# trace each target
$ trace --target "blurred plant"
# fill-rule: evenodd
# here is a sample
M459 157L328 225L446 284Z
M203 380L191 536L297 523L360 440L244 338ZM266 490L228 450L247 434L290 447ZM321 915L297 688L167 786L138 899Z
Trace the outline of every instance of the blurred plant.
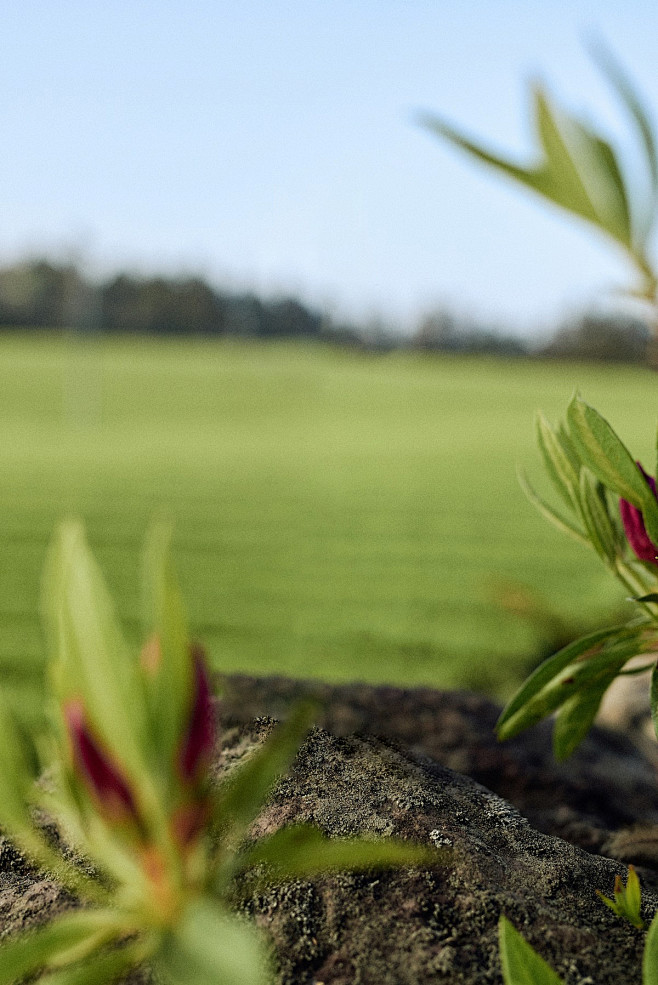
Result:
M219 789L210 784L208 771L215 735L209 676L201 649L189 645L182 604L168 555L168 529L157 525L147 542L144 565L145 641L137 660L128 652L103 580L86 544L81 524L73 521L62 524L50 549L44 576L44 621L51 649L51 732L37 741L26 734L0 699L0 826L33 862L51 871L84 905L27 934L10 939L0 946L0 985L8 985L39 972L42 985L105 985L146 961L164 984L253 985L268 980L266 952L254 928L230 911L236 876L257 865L259 881L280 881L330 870L438 863L442 853L405 842L328 839L311 826L290 827L249 845L247 834L273 784L292 761L313 717L313 708L302 705ZM54 824L60 847L35 822L35 812Z
M548 505L521 475L527 496L547 519L579 542L591 546L637 604L636 615L625 624L598 630L574 641L544 662L530 677L505 708L496 727L500 739L509 738L555 711L554 748L557 758L566 758L584 737L593 722L606 689L617 676L653 669L651 703L654 726L658 732L658 665L655 661L629 670L626 666L633 657L658 650L658 547L658 508L654 480L641 469L608 423L594 409L575 396L568 408L566 424L555 429L539 414L537 422L538 443L549 478L568 511L568 516Z
M536 160L530 166L515 162L486 148L443 119L433 114L422 114L421 123L433 133L447 140L480 161L520 183L553 204L590 224L621 248L637 274L637 284L629 293L651 305L653 333L658 337L658 273L648 254L649 241L654 230L658 205L658 155L654 131L640 99L626 75L607 50L599 45L592 48L594 58L622 101L638 133L645 173L642 189L623 169L613 146L604 136L582 121L558 108L542 85L534 84L531 91L537 145Z

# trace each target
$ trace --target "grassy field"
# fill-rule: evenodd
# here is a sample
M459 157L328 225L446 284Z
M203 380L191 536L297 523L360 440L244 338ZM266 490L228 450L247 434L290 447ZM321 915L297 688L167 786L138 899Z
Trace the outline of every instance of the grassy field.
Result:
M216 667L341 679L479 686L507 694L540 644L540 631L501 608L496 598L510 579L526 584L577 625L609 620L619 598L595 560L538 518L517 487L516 464L541 475L533 437L533 413L540 406L552 420L561 415L575 387L609 419L636 454L653 466L658 380L646 370L430 357L397 353L377 356L303 346L197 342L105 341L78 343L71 339L6 335L0 338L0 663L5 685L33 703L44 656L38 620L39 576L48 540L57 519L72 512L83 516L129 632L136 634L139 620L138 563L141 538L152 512L166 506L175 518L175 556L195 634L206 643Z

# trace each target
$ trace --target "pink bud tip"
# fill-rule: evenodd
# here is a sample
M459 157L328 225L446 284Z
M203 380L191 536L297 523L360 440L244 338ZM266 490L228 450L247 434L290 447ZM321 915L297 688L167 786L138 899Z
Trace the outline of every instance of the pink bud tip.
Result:
M84 707L81 701L73 700L66 703L64 710L64 715L72 745L74 762L78 773L84 780L87 786L96 797L107 814L116 820L130 818L137 820L138 816L133 796L120 770L112 761L111 757L105 753L90 731L85 721Z
M624 499L620 499L619 507L622 521L628 542L638 559L658 565L658 549L650 539L647 533L641 511ZM645 480L652 490L656 497L656 480L646 473L639 462L637 464Z
M193 699L188 726L184 738L180 754L179 764L183 778L188 782L194 780L207 763L213 747L215 736L214 716L208 674L202 650L197 646L191 646L191 655L194 669L193 684Z

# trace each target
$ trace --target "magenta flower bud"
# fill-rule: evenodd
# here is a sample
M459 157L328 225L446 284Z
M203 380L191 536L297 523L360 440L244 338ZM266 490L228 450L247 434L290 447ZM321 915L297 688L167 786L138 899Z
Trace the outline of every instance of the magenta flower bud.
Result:
M113 820L131 820L139 822L135 801L128 785L119 768L103 750L92 734L85 720L84 706L80 700L72 700L65 704L64 715L72 745L74 764L78 774L99 802L104 812Z
M194 666L193 689L193 699L188 724L180 750L179 765L183 779L187 782L193 782L207 764L213 747L215 736L214 714L208 675L203 653L200 647L192 646L190 651Z
M633 551L639 559L658 565L658 549L650 539L647 533L641 511L626 500L620 499L620 513L627 539ZM656 497L656 480L646 473L639 462L636 463L647 483Z

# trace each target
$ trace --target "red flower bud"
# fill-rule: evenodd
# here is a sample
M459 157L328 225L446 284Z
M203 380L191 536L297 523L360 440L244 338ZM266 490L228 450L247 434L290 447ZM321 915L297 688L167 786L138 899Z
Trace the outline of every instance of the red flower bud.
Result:
M187 729L183 739L179 757L179 766L183 779L187 782L195 781L207 763L213 747L215 736L214 714L207 670L202 650L197 646L193 646L190 651L194 666L193 699Z
M658 565L658 549L650 539L647 533L641 511L624 499L620 499L620 514L628 542L636 555L639 559ZM645 480L652 490L656 497L656 480L647 474L639 462L637 464Z
M74 763L77 771L100 804L105 814L109 815L112 820L139 820L134 799L128 785L119 768L95 739L86 723L83 703L79 700L71 700L64 706L64 715L72 745Z

